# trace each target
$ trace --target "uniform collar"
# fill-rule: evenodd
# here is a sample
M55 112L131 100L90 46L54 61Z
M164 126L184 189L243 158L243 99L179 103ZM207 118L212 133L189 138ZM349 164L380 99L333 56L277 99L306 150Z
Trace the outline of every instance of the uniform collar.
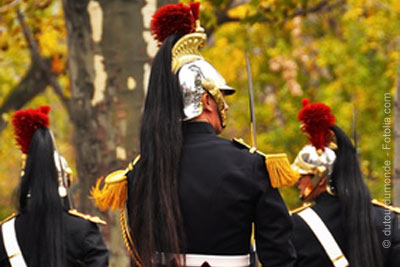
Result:
M325 202L330 202L339 200L336 198L338 197L333 196L326 192L323 193L315 199L316 203Z
M203 133L216 134L214 129L210 123L201 121L191 121L189 122L184 122L183 125L183 131L185 134L188 133Z

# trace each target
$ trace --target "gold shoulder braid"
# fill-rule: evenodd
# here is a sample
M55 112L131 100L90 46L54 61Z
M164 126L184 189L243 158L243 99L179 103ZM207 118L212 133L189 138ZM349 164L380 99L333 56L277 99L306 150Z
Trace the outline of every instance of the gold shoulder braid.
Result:
M389 205L386 204L375 199L372 199L371 202L372 204L377 206L382 207L395 213L400 214L400 207L396 207Z
M265 162L268 172L270 179L271 184L273 188L278 188L284 186L290 186L296 183L299 178L300 178L300 174L294 171L291 167L286 154L285 153L271 154L265 154L259 151L254 147L252 147L247 144L241 139L237 138L233 138L234 142L248 148L250 153L257 153L261 155L265 158Z
M79 212L75 209L72 209L68 211L68 213L77 217L79 217L97 224L101 224L106 225L107 223L103 220L101 219L97 216L93 216Z
M306 209L307 208L312 206L312 203L308 202L304 202L306 203L303 203L303 205L294 209L290 211L289 210L290 215L292 215L296 213L298 213Z
M99 188L104 178L99 178L96 183L96 185L91 191L91 196L95 201L95 205L99 207L100 210L104 211L108 209L113 210L120 209L120 224L122 232L123 239L126 247L130 255L135 262L136 266L140 267L142 266L141 261L136 249L135 249L132 237L131 237L126 218L125 209L128 193L128 185L127 178L126 174L130 171L134 169L134 167L140 158L139 154L133 161L129 163L128 167L124 170L115 171L106 176L104 180L104 184L103 188Z
M132 259L134 260L137 267L142 267L141 260L137 251L134 245L128 226L126 217L125 208L120 210L120 224L122 232L124 243Z

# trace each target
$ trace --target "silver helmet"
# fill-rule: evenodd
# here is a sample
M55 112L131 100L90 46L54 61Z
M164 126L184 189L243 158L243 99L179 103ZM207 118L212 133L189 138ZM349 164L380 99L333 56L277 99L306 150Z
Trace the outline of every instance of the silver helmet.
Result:
M203 109L201 99L202 95L206 92L210 93L213 97L217 104L223 125L225 124L224 103L223 97L220 91L223 91L226 96L232 94L236 91L231 87L227 85L224 79L218 71L208 62L204 58L199 58L182 66L178 72L179 83L183 96L183 102L184 120L190 120L200 115Z
M225 127L225 104L222 92L226 95L232 94L236 91L226 84L225 80L217 70L201 56L200 50L205 44L207 37L203 29L200 25L200 22L197 18L194 26L196 31L186 34L176 42L172 49L172 59L171 66L172 72L178 76L179 83L183 97L183 102L184 120L190 120L200 115L203 109L201 99L202 95L207 92L211 95L217 104L222 126Z
M298 172L303 175L307 174L311 174L320 177L326 176L328 179L332 173L333 169L333 165L336 159L336 155L334 151L326 146L324 151L319 151L313 146L309 144L309 145L304 146L295 159L292 165L292 169Z

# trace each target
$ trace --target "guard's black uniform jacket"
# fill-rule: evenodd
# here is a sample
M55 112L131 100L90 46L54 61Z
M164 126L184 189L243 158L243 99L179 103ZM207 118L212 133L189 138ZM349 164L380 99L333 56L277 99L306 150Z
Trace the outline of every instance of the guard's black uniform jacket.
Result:
M94 223L84 219L65 212L63 216L63 222L65 229L65 234L64 238L66 246L67 266L70 267L104 267L108 266L108 250L103 240L97 225ZM30 247L33 245L28 243L26 238L27 232L32 230L28 227L26 227L29 214L20 215L16 216L15 226L18 243L26 263L28 264L30 256ZM0 233L0 267L10 267L7 254L4 247L3 238Z
M180 200L186 234L186 241L187 253L219 255L239 255L248 254L251 235L251 224L255 221L256 231L256 248L260 260L264 266L292 266L295 257L293 247L289 240L292 227L288 211L280 195L279 191L271 187L263 156L256 153L251 154L248 149L237 143L218 137L210 124L205 122L186 122L184 126L184 138L181 161L180 182Z
M293 243L297 252L297 261L295 266L304 267L328 267L333 265L323 248L312 231L302 218L295 213L292 217L293 223ZM396 214L380 207L374 206L375 218L378 238L381 245L386 239L391 243L390 248L385 248L380 245L382 253L385 267L400 267L400 231L398 227L398 222ZM346 245L346 238L341 220L341 211L339 201L336 197L332 196L327 193L324 193L316 199L316 203L312 208L319 216L325 224L333 236L346 257L348 249ZM385 234L385 229L391 229L387 237Z

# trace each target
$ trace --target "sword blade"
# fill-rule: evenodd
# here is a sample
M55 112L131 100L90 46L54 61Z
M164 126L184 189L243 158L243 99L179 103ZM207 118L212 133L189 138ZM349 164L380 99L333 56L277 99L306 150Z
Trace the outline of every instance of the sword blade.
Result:
M249 58L247 51L245 53L248 82L249 102L250 113L251 129L252 146L256 148L257 147L256 134L256 121L255 117L254 100L253 84L252 77L251 68Z

